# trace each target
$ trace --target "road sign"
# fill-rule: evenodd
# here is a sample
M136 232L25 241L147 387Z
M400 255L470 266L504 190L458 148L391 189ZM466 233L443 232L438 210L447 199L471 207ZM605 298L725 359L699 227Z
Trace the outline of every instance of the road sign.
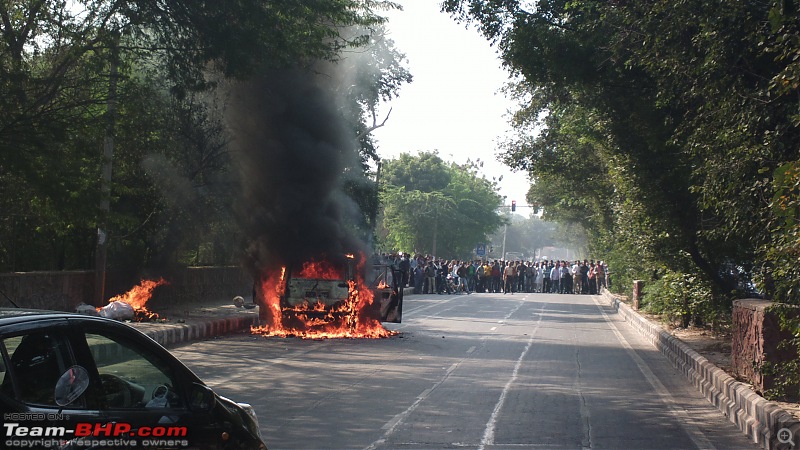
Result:
M476 248L476 255L479 256L485 256L486 254L486 244L478 244Z

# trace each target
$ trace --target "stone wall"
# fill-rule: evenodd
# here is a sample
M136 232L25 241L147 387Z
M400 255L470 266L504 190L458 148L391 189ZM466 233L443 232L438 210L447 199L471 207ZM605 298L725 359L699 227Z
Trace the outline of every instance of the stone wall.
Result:
M780 343L792 338L791 333L780 330L780 321L778 315L772 308L776 303L767 300L748 299L734 301L732 321L732 365L736 376L753 384L755 390L762 393L766 390L775 387L775 377L766 373L761 370L765 363L778 363L792 360L798 357L795 349L790 346L781 346ZM791 390L796 393L797 389Z
M156 289L150 304L154 306L167 303L180 305L198 302L221 300L229 300L238 295L249 299L252 294L253 281L249 274L238 267L190 267L173 274L171 277L163 277L170 283Z
M60 310L64 311L73 310L76 305L84 301L90 304L94 289L94 272L88 271L64 271L60 272L40 272L8 273L0 274L0 305L7 307L13 307L12 302L22 308Z
M0 273L0 306L13 307L9 299L20 307L27 308L72 311L80 303L92 304L94 296L94 271L59 271L55 272ZM248 298L252 291L252 278L239 267L190 267L175 271L163 277L170 283L155 289L150 305L156 306L160 304L185 304L199 302L222 300L229 300L238 295ZM125 292L141 281L142 277L134 274L108 272L106 280L106 299ZM147 276L146 279L157 279L159 276Z

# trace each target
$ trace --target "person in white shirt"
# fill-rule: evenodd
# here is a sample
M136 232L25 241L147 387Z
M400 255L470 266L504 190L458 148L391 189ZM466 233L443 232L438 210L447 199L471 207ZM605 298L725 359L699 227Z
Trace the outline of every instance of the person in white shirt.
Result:
M550 293L558 293L560 288L559 284L560 280L560 263L556 262L552 268L549 275L550 281Z
M544 269L538 262L533 269L534 270L535 282L534 291L540 293L542 292L543 288L543 277Z
M580 261L575 261L575 262L571 269L571 273L573 278L573 292L578 294L582 293L582 279L580 269Z

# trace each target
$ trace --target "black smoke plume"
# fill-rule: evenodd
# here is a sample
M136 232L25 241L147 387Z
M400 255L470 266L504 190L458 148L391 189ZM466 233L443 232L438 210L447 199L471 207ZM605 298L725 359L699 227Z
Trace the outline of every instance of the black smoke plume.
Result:
M325 259L336 264L342 264L346 253L368 253L347 219L356 204L342 192L344 173L359 173L356 142L338 110L335 94L327 87L325 78L307 71L293 70L272 73L257 80L236 86L232 91L229 124L234 136L234 153L240 167L243 196L238 208L247 241L245 263L255 278L284 266L297 267L305 261Z

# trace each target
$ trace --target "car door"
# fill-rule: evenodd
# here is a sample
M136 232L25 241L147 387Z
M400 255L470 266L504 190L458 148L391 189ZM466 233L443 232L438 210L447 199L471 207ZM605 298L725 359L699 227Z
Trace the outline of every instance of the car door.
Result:
M372 279L370 284L375 294L375 301L373 305L376 309L381 322L396 323L402 323L402 313L404 286L402 282L403 278L402 274L399 269L389 265L379 265L373 267Z
M196 377L162 348L144 336L134 335L135 331L88 325L83 328L83 338L93 362L92 366L101 385L102 396L100 408L106 422L88 430L92 437L126 437L140 447L171 448L213 448L217 446L219 437L218 426L209 413L190 408L190 397L193 384L199 381Z

